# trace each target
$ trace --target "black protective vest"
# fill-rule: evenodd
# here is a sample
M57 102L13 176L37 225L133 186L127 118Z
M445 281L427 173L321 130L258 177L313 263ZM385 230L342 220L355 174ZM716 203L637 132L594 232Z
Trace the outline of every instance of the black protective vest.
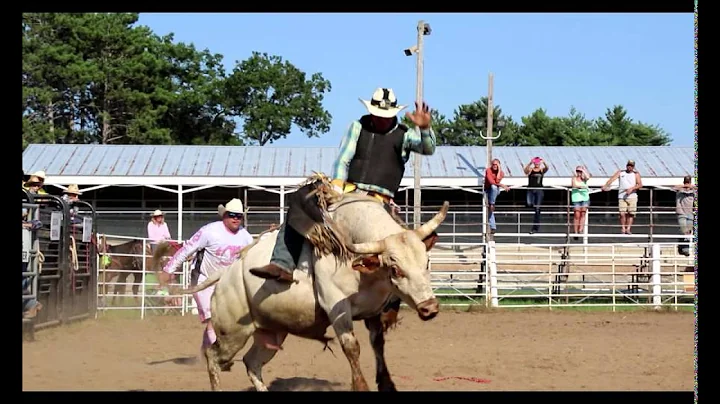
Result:
M365 115L360 120L362 128L357 142L354 156L350 163L347 180L349 182L373 185L385 188L392 193L391 198L397 191L404 174L405 166L402 156L402 149L404 141L404 136L408 128L400 123L395 129L385 134L372 133L370 115Z

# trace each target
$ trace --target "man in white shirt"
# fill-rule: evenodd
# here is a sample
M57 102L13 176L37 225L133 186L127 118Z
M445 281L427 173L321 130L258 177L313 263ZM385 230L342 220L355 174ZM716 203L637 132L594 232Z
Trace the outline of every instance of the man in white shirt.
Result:
M637 190L642 189L642 180L639 172L635 170L635 162L632 160L628 160L625 170L617 170L601 189L608 191L611 183L617 179L619 184L618 189L618 198L620 218L621 230L621 234L632 234L630 230L637 212L637 205L638 199Z

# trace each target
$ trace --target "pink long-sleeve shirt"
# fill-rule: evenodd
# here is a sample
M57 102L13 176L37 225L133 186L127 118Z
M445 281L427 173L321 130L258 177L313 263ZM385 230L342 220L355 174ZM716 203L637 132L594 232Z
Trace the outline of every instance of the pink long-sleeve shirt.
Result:
M160 225L158 225L154 222L150 221L147 227L148 239L155 241L159 241L172 239L166 222L164 222Z
M227 229L222 221L217 221L205 225L195 233L191 239L184 243L182 248L177 251L164 267L163 272L174 273L191 255L204 248L205 252L201 263L200 274L197 283L202 283L206 278L216 271L230 266L239 258L238 254L241 249L254 241L248 230L242 227L235 233Z

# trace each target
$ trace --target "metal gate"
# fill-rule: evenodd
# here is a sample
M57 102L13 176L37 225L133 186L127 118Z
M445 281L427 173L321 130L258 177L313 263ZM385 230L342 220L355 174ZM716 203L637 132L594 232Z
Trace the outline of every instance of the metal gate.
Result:
M23 207L33 212L31 217L42 222L42 227L28 235L23 231L24 242L29 236L29 245L23 244L23 258L28 257L28 271L22 276L33 277L30 295L23 295L23 300L34 297L44 306L34 319L23 319L24 329L33 332L38 329L95 316L96 307L96 269L97 250L93 237L96 227L96 214L91 205L83 201L68 203L59 197L45 194L30 194L23 192Z

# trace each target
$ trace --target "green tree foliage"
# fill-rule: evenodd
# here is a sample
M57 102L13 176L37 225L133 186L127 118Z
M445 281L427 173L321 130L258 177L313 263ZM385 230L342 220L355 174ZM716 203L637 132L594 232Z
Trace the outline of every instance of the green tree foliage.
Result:
M506 116L498 105L493 105L494 128L492 137L498 136L497 123L503 120L504 126L499 137L492 144L502 146L658 146L670 144L673 138L657 125L651 125L631 120L623 106L618 105L607 109L605 116L594 120L588 119L572 106L567 117L550 117L542 107L515 122L511 116ZM484 97L470 104L460 105L455 111L451 120L436 110L432 110L433 128L436 133L439 145L470 146L483 146L487 143L481 136L487 136L486 122L488 109L488 99ZM406 118L402 122L411 127L412 123Z
M288 136L293 124L310 137L328 132L331 116L322 106L324 94L332 90L330 83L318 72L309 77L289 62L266 54L254 53L246 60L238 62L229 75L222 66L223 56L182 43L176 43L171 35L160 37L144 26L137 26L138 13L73 13L69 14L27 13L22 18L23 40L23 149L30 143L172 144L202 144L235 145L247 143L266 144Z
M314 74L307 81L305 73L280 57L254 52L250 58L238 64L225 82L228 105L236 115L242 117L245 123L244 129L245 138L262 145L286 137L290 132L293 123L297 126L309 137L315 137L330 130L331 115L322 108L323 93L331 90L331 84L318 73Z

